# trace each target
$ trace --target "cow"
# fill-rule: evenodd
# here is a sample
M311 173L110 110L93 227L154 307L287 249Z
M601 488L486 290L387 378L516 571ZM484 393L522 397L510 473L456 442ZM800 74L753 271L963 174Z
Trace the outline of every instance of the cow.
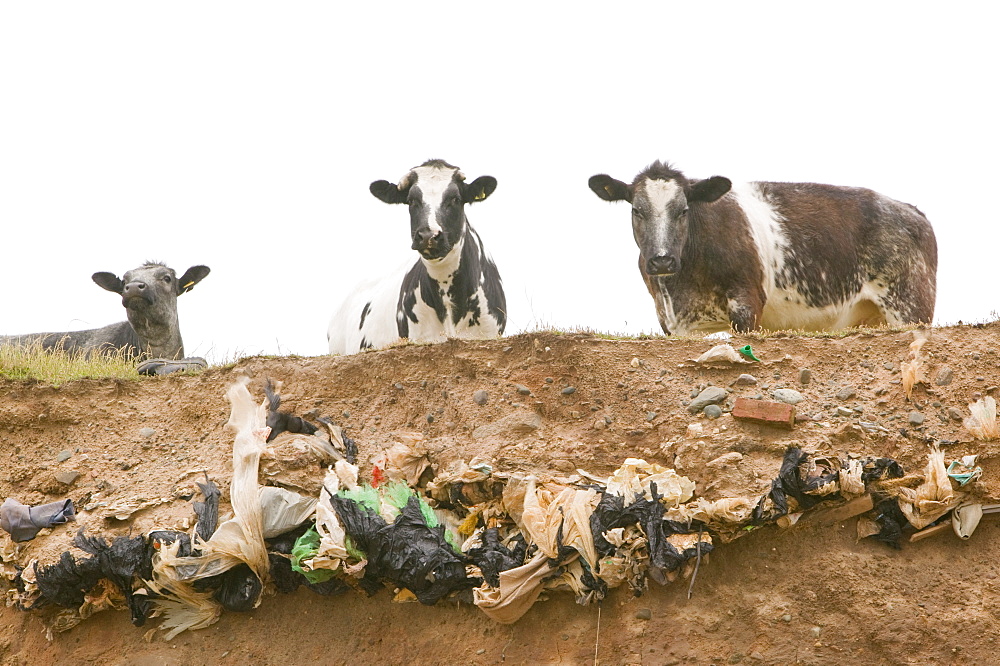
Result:
M937 248L934 233L925 215L916 208L867 189L808 183L753 182L736 185L723 176L691 181L669 164L656 161L638 174L630 185L602 173L589 178L590 189L604 201L628 201L632 206L632 229L639 251L639 269L655 305L660 326L666 335L708 334L721 331L788 330L828 331L864 325L899 325L931 323L935 307Z
M406 204L409 210L412 247L420 256L415 263L408 262L393 273L360 285L344 302L330 322L327 337L331 354L353 354L368 348L383 348L404 339L417 342L438 342L450 338L483 339L501 336L506 324L506 301L499 272L467 218L464 206L487 199L497 187L496 178L483 175L468 184L459 168L436 158L413 168L396 185L384 180L372 182L369 189L376 198L387 204Z
M40 333L0 337L0 344L28 345L39 344L46 349L61 348L69 352L94 353L118 353L122 351L131 356L173 360L184 358L184 350L177 313L177 296L189 291L211 271L207 266L192 266L178 279L174 270L159 262L148 262L127 272L120 278L109 272L94 273L92 279L98 286L120 295L128 320L95 329L60 333Z

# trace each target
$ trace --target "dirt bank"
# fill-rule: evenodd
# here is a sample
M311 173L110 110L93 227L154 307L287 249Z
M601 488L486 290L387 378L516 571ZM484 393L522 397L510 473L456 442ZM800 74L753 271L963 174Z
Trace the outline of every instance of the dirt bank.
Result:
M906 400L899 365L908 360L914 333L858 334L842 338L736 337L731 345L750 344L763 363L711 370L686 362L713 346L709 341L609 340L585 335L526 334L495 341L405 347L344 358L257 358L192 376L116 381L83 380L56 387L26 382L0 382L0 495L36 505L69 496L81 510L77 525L59 527L27 544L18 561L57 559L80 525L99 535L136 534L189 520L194 483L205 469L227 496L232 440L224 428L229 410L223 391L240 374L284 381L284 405L299 414L316 413L333 417L359 445L362 477L372 461L402 431L424 434L435 467L481 455L502 472L565 473L579 468L606 476L632 455L676 469L696 482L699 496L759 496L766 491L788 445L839 455L849 452L895 458L908 472L923 469L930 441L944 441L948 459L978 452L984 474L977 491L983 498L1000 498L998 442L974 442L961 422L969 404L1000 385L996 344L1000 323L983 326L934 329L920 353L926 378ZM443 603L435 607L392 603L390 593L320 597L306 590L268 598L250 614L227 613L211 628L182 634L171 642L133 626L125 612L101 612L69 631L45 636L54 611L0 610L0 664L77 663L356 663L594 663L619 664L828 663L995 663L1000 520L988 515L970 541L959 541L950 532L893 550L873 540L857 541L854 520L827 526L767 527L718 548L698 575L690 601L686 583L658 586L636 599L624 588L612 592L601 606L577 606L569 594L538 603L514 626L497 625L472 606ZM766 396L779 387L803 394L796 428L784 430L736 421L727 413L715 421L687 410L694 393L710 385L727 388L731 398ZM691 423L702 423L704 437L688 436ZM733 384L742 372L753 375L757 383ZM733 451L742 459L706 465Z

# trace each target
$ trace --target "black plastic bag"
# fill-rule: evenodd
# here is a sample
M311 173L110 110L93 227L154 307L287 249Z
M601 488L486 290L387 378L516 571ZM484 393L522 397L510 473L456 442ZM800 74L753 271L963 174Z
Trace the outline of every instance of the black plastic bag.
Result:
M486 582L493 587L500 587L500 573L515 568L524 564L527 548L527 544L522 534L517 534L512 541L513 549L506 548L500 541L498 528L489 528L482 533L481 540L481 545L468 551L467 555L480 569Z
M455 552L445 539L443 526L428 527L421 512L419 499L412 494L392 524L388 524L380 515L348 498L336 496L331 498L332 505L356 547L365 553L368 560L365 578L383 578L400 587L404 587L413 592L422 604L432 605L451 592L475 586L477 581L466 576L465 567L466 559Z
M110 543L102 537L90 537L85 535L83 527L74 538L74 546L94 556L97 560L102 578L106 578L116 585L123 593L130 609L132 622L135 626L142 626L151 611L151 605L147 594L133 594L133 582L134 578L145 579L152 578L152 559L153 549L142 536L132 538L123 536L115 537Z
M97 558L89 557L76 560L69 551L61 553L58 563L48 566L39 566L35 563L35 577L41 596L32 607L39 607L48 602L70 608L77 608L83 604L85 593L94 587L103 576Z

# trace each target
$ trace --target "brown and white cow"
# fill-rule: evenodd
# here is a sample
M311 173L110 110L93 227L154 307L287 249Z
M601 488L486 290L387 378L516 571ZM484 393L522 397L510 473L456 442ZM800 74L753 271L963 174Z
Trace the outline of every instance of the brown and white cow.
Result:
M639 270L654 301L661 329L668 335L712 333L732 328L740 333L760 329L836 330L860 325L928 323L933 319L936 287L937 251L935 236L927 219L917 208L866 189L806 183L752 182L738 185L721 176L692 181L667 164L657 161L638 174L630 185L603 174L590 177L589 186L604 201L628 201L632 206L632 231L640 251Z

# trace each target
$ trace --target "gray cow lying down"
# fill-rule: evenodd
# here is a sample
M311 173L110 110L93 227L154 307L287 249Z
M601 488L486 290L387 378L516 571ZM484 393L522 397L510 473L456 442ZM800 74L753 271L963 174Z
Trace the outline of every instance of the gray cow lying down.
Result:
M174 270L161 263L148 262L125 273L122 279L109 272L96 272L92 277L95 283L107 290L120 295L127 314L127 320L96 329L57 333L41 333L7 336L0 336L0 344L28 345L39 343L46 349L61 348L69 352L102 353L117 353L121 350L132 356L148 359L138 367L141 374L158 374L207 365L203 359L186 359L178 321L177 297L190 290L211 272L207 266L192 266L178 279Z

